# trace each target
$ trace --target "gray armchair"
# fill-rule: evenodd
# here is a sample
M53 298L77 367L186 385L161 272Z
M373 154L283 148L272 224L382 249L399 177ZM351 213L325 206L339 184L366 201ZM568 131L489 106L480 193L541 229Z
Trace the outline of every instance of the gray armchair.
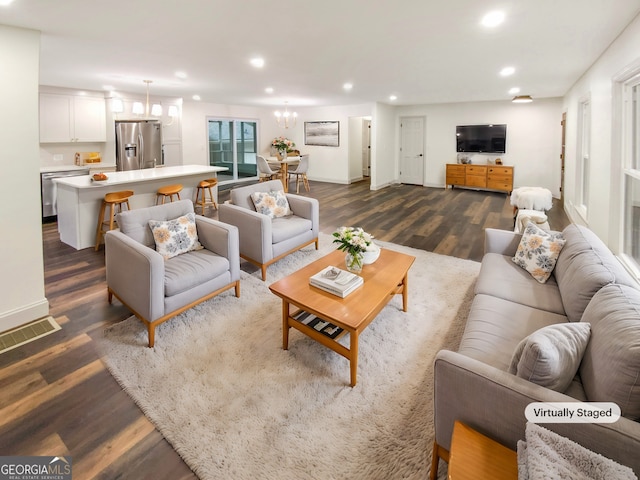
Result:
M166 260L155 249L154 237L148 224L149 220L170 220L194 212L193 204L189 199L161 205L122 212L116 218L120 230L109 231L105 236L106 274L109 304L114 295L148 327L149 348L154 346L155 327L184 311L233 287L237 298L240 294L240 281L239 237L237 228L196 214L197 239L204 248L184 253Z
M268 266L295 251L313 243L318 250L319 220L319 202L315 199L287 193L286 197L293 214L285 217L273 218L257 212L251 198L253 192L283 191L283 183L279 180L273 180L230 190L230 203L219 205L219 220L238 227L240 238L240 257L256 265L261 267L262 280L266 280L266 270Z

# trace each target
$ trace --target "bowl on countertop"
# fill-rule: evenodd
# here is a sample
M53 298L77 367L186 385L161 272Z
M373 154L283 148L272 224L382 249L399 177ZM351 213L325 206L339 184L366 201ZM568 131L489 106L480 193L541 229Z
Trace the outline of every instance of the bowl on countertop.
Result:
M93 183L100 184L104 183L108 180L108 176L101 172L95 174L91 176L91 179Z

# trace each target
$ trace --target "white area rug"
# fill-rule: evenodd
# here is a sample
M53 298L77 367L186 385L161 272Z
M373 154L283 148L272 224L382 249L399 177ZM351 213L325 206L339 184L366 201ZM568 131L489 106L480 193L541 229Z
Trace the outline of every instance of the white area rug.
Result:
M349 387L349 368L347 360L292 329L288 351L282 351L281 300L270 292L267 285L334 249L329 235L321 235L320 252L308 247L269 267L267 283L260 280L257 273L241 275L241 299L228 292L206 302L160 326L156 332L156 347L149 350L145 327L133 317L107 330L103 343L104 360L110 371L198 476L203 479L424 479L428 476L433 438L432 400L434 355L442 348L457 348L472 298L472 288L481 264L378 241L381 246L417 256L409 274L409 312L401 312L401 296L396 296L360 337L357 387Z

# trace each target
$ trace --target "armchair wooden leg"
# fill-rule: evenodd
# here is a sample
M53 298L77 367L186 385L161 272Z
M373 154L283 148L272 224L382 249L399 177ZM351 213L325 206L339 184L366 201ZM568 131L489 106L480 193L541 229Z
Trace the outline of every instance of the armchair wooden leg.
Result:
M113 293L112 292L109 288L108 290L108 303L111 304L112 304L113 297Z
M149 348L153 348L154 347L155 335L155 325L148 323L148 332Z
M261 265L262 280L265 281L266 281L267 265Z
M449 452L445 449L438 445L436 441L434 441L432 456L432 460L429 479L432 480L436 480L438 472L438 466L440 458L447 462L449 458Z
M319 248L319 240L320 239L316 238L315 243L315 249L318 250Z
M238 299L240 296L240 281L237 281L235 284L235 295Z

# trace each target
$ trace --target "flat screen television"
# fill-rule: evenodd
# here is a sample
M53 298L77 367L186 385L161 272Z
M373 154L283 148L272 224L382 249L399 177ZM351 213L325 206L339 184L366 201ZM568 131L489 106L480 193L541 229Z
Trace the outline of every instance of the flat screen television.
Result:
M488 124L486 125L465 125L456 127L456 136L457 152L494 153L505 153L506 149L506 124Z

